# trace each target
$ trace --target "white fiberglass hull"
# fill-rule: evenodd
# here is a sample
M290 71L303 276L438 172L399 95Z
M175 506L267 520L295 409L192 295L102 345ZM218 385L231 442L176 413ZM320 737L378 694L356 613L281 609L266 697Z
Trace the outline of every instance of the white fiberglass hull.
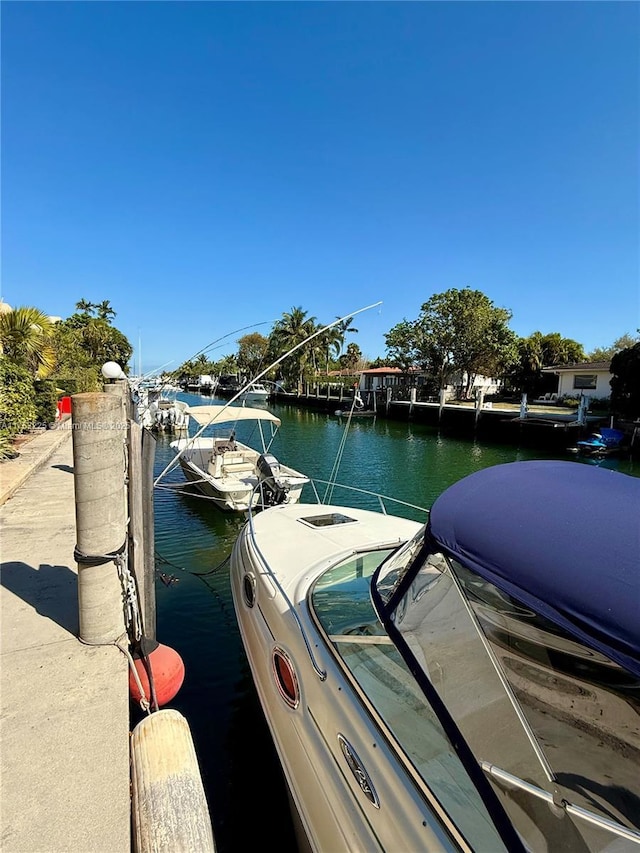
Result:
M219 509L229 512L245 512L249 509L262 506L262 493L258 487L259 481L258 460L261 453L248 446L236 441L232 460L225 464L224 457L216 463L214 451L215 438L200 437L194 440L182 439L171 444L175 452L183 451L178 460L187 481L193 485L196 490L213 501ZM307 477L289 466L280 464L280 481L287 489L286 503L298 503L304 486L309 481Z
M364 548L395 547L415 534L421 524L377 513L335 507L298 504L266 510L252 519L256 538L252 540L248 523L237 540L231 557L231 585L239 627L259 697L283 768L293 803L312 851L458 850L446 828L418 795L407 771L401 767L357 696L350 681L332 653L306 604L307 594L326 567ZM301 695L295 707L285 702L274 673L273 650L281 650L292 663ZM302 519L332 512L345 513L355 521L328 528L310 526ZM274 576L265 573L263 560L273 569Z

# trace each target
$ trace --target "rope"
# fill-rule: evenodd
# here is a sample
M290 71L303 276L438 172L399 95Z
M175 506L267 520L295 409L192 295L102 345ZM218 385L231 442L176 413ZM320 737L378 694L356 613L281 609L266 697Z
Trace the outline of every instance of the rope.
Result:
M108 562L116 562L125 551L127 544L126 538L122 545L113 552L101 555L92 555L86 554L80 550L76 543L73 554L75 562L83 566L96 566L104 564Z
M125 654L129 662L129 666L137 685L141 697L139 701L140 706L147 714L151 715L150 705L151 703L146 699L146 695L137 670L135 666L135 662L128 648L121 645L119 641L117 641L113 644L116 645L123 654Z
M136 581L128 567L128 555L125 553L116 558L115 562L122 589L125 623L130 640L132 644L138 644L143 635L143 631L139 603L139 599Z
M178 570L196 577L205 577L216 573L227 566L230 560L230 555L224 558L224 560L213 568L205 572L194 572L178 565L167 559L156 550L154 553L155 559L167 565L171 565Z

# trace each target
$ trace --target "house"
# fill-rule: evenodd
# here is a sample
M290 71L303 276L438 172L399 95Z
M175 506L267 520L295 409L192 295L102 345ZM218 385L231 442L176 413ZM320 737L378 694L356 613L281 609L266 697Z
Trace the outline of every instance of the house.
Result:
M410 369L408 373L403 371L396 367L384 367L366 369L360 372L359 389L361 393L391 387L411 385L419 387L433 382L432 377L417 368ZM475 396L481 390L486 394L493 394L498 392L501 386L501 381L492 378L476 375L471 390L471 395ZM446 386L447 396L454 397L459 389L465 385L467 375L463 373L452 377L450 384Z
M565 397L581 397L608 398L611 392L610 383L610 361L604 362L587 362L553 366L542 369L542 373L558 375L558 387L557 394L558 398Z

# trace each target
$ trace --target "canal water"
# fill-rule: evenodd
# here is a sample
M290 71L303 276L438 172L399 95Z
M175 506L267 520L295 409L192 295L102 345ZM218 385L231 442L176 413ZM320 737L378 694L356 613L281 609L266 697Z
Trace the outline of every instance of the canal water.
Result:
M191 729L209 803L218 853L233 853L255 846L274 846L281 853L295 850L284 783L269 731L256 695L236 623L226 562L244 519L225 515L205 500L169 489L154 490L156 559L157 639L177 650L185 663L185 682L170 706L185 714ZM276 457L315 478L355 486L428 508L444 489L469 473L495 464L537 458L566 458L533 449L440 436L435 428L379 418L353 418L346 432L347 419L294 406L270 405L283 422L272 450ZM169 436L157 437L155 471L159 475L173 457ZM640 464L607 458L602 464L640 477ZM179 466L163 478L160 485L184 483ZM183 393L179 397L193 406L217 401ZM344 494L335 490L332 501L339 503ZM330 476L339 457L337 476ZM305 493L302 500L315 499Z

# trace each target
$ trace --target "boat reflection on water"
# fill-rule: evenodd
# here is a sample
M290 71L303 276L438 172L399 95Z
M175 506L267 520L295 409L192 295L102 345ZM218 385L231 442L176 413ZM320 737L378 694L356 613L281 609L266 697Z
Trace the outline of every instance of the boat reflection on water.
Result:
M289 788L302 843L316 850L640 850L640 619L640 480L601 467L549 460L499 464L467 476L445 490L433 504L426 523L346 504L280 506L251 516L238 537L231 556L231 588L240 631L256 688Z

